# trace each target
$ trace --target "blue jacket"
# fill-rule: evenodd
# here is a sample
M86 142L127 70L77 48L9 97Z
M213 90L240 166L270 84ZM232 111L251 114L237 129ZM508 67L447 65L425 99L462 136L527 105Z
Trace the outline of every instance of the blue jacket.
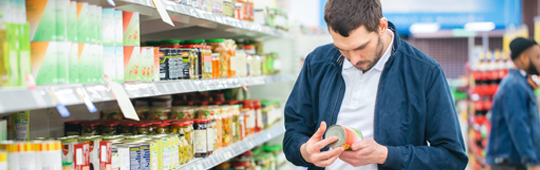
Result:
M491 127L486 157L486 163L492 165L501 163L504 160L514 164L529 165L536 165L540 164L539 156L540 152L540 124L537 100L531 87L527 81L526 76L522 75L519 70L510 69L509 73L501 82L497 92L494 98L491 119Z
M465 168L468 160L453 100L443 71L438 63L422 52L395 36L392 49L393 53L385 65L379 82L375 108L374 129L374 140L380 144L388 147L388 155L385 165L379 165L379 170L390 169L401 169L424 170L428 169L441 170L446 169L453 170ZM316 131L322 121L327 122L328 126L336 124L337 118L346 88L341 74L344 57L334 48L332 43L317 48L308 55L300 74L285 107L285 124L284 151L288 160L298 166L310 167L308 169L323 169L306 162L301 156L300 148ZM391 22L388 27L397 35L397 31Z

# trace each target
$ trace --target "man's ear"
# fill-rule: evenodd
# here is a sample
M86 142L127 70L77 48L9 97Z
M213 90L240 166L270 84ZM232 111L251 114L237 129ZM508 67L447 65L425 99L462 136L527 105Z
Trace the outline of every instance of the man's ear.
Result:
M380 19L379 29L378 32L379 30L379 35L383 35L386 31L388 28L388 21L387 19L383 17L383 18Z

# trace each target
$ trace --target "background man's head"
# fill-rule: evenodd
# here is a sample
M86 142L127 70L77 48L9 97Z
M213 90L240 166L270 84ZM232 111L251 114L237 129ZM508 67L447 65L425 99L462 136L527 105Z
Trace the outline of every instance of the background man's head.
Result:
M540 75L538 69L536 69L540 67L540 47L536 41L528 39L522 38L521 37L513 40L510 44L511 53L511 57L515 65L519 68L525 71L529 74Z
M334 41L334 45L341 53L345 57L358 69L363 71L367 71L373 67L378 61L382 55L384 49L383 44L385 43L383 37L385 36L388 25L388 21L382 16L382 10L380 0L328 0L324 10L324 18Z

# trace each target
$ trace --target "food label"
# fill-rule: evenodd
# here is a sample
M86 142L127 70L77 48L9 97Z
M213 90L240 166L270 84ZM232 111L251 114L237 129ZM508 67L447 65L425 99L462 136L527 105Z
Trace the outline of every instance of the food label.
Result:
M150 170L150 145L148 144L144 144L140 146L141 148L140 158L141 162L141 170Z
M207 150L209 151L213 151L214 149L214 144L216 140L217 136L216 138L216 129L212 128L208 128L207 131Z
M164 147L163 150L163 169L169 169L169 167L171 164L171 156L170 147Z
M113 147L111 154L111 164L112 170L119 170L120 168L120 158L118 153L118 149L114 148Z
M207 151L207 130L194 130L194 149L195 153L206 153Z
M140 170L141 168L140 164L141 160L141 150L140 146L133 146L129 148L130 165L130 169L133 170Z
M204 73L212 73L212 56L210 55L204 55L203 58L204 65L203 68Z
M251 110L246 113L249 115L249 116L246 122L246 127L247 129L251 129L255 127L256 117L255 118L256 114L255 111Z
M236 71L238 69L237 66L238 68L237 63L238 62L237 59L239 57L233 56L231 56L230 59L230 68L228 68L232 71Z
M263 116L262 111L261 109L257 109L256 111L257 119L256 117L257 121L257 127L262 128L260 129L264 128L263 119L264 119Z

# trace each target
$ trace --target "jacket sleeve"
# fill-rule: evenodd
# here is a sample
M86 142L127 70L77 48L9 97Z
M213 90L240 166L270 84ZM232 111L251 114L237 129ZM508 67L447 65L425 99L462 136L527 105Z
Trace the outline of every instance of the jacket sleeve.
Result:
M511 139L515 145L514 146L520 156L522 164L526 165L528 164L537 165L539 164L537 155L532 148L534 148L531 136L531 125L530 121L531 119L529 116L530 112L528 104L527 93L524 89L520 88L507 88L503 95L502 100L503 100L501 109L507 125L508 126Z
M305 161L302 157L300 151L301 145L307 142L314 132L309 125L313 124L313 110L312 97L310 93L310 81L309 70L310 68L308 60L312 54L309 54L304 64L300 74L287 101L285 108L285 126L286 130L283 141L284 149L283 149L286 156L287 160L297 166L310 167L314 165Z
M431 72L427 72L425 100L426 104L426 124L425 137L429 145L427 146L415 146L411 145L401 146L388 146L388 154L387 159L383 167L394 169L437 169L441 170L446 169L450 170L465 169L468 162L468 158L465 152L465 147L453 100L444 74L439 65L431 67Z

